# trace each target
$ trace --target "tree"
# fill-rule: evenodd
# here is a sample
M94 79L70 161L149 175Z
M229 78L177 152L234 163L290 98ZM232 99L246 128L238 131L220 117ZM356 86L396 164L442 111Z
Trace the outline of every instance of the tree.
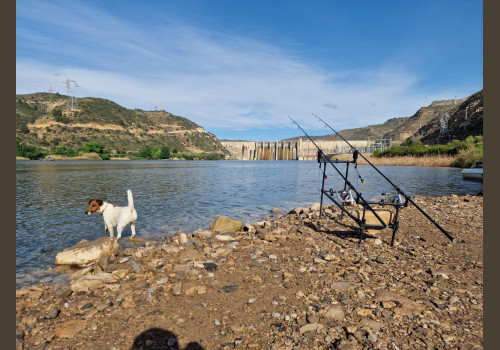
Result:
M161 149L155 148L154 147L151 155L152 159L158 160L156 159L161 159L160 157L161 153Z
M35 159L39 159L43 158L47 155L47 151L35 146L26 145L22 143L22 140L18 137L16 137L16 156L28 158L33 160Z
M157 148L151 147L147 146L149 147L145 147L138 152L138 157L146 159L154 159L155 152L159 151L158 150ZM159 152L158 155L159 157Z
M82 151L89 153L96 153L100 154L103 153L104 149L104 147L101 143L97 142L86 143L85 145L82 149Z
M162 148L161 146L159 158L162 159L169 159L170 157L170 148L167 146L163 146Z
M92 143L88 143L83 147L80 150L87 153L96 153L104 160L109 160L110 158L109 152L107 151L101 143L97 142L90 142Z

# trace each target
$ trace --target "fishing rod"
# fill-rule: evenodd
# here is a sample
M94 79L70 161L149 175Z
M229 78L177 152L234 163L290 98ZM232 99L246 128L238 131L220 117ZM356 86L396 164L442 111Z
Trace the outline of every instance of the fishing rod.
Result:
M313 114L316 118L322 122L336 134L356 152L384 178L387 181L394 187L396 191L400 194L408 201L412 204L432 223L447 237L454 243L456 242L455 238L452 236L434 220L421 208L415 203L411 197L407 195L387 177L360 152L353 146L341 135L322 119L314 113Z
M330 163L333 167L345 181L345 182L355 193L357 197L357 200L361 199L364 204L364 207L371 211L374 215L385 228L387 226L382 219L377 213L362 196L355 188L347 178L347 177L343 175L340 171L329 158L314 141L305 131L298 123L289 116L288 117L308 138L314 145L318 150L318 162L321 162L321 159L324 159ZM345 212L354 220L358 223L360 221L354 217L354 216L342 207L334 200L327 194L327 196L331 199ZM360 224L365 225L361 221Z

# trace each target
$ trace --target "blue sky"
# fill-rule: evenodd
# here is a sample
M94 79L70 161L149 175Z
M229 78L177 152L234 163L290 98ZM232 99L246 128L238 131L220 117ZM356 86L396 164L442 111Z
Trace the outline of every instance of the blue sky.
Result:
M16 0L16 93L48 92L50 88L66 95L65 79L75 80L79 86L73 94L77 97L96 97L109 99L129 109L162 110L191 119L221 139L275 140L302 135L287 117L291 117L312 135L322 135L330 133L311 114L317 114L338 130L383 123L389 118L411 116L420 108L438 100L466 97L483 89L483 3L477 0L361 1L313 0L238 1L234 0L92 1L44 1Z

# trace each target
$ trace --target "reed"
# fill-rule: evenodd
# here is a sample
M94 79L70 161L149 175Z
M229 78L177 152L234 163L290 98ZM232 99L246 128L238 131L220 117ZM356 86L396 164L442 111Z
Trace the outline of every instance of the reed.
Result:
M410 166L433 167L450 167L454 162L457 156L428 156L414 157L410 156L390 157L374 157L363 155L374 165L380 165L403 166ZM358 164L362 165L366 165L368 164L362 157L358 157Z

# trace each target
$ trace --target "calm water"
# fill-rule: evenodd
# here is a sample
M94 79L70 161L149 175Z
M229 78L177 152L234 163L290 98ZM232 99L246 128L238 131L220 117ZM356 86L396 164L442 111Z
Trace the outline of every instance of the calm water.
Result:
M98 198L117 205L127 205L126 189L132 189L138 217L136 225L137 236L146 239L161 239L165 236L174 234L180 229L188 233L200 228L206 229L216 216L226 216L246 222L254 222L267 216L272 208L279 207L283 211L320 202L321 172L316 162L280 161L107 161L55 161L51 162L31 161L16 161L16 271L18 286L49 278L37 272L54 266L55 255L60 251L84 239L92 240L109 235L105 231L102 217L98 214L88 216L84 214L89 198ZM482 183L461 179L460 169L380 166L380 170L409 195L438 196L452 194L476 194L482 190ZM349 179L367 199L373 198L384 192L394 191L370 166L358 166L358 170L366 184L361 184L351 166ZM343 189L338 177L330 165L327 168L328 179L325 188ZM123 237L131 236L128 225L123 233Z

